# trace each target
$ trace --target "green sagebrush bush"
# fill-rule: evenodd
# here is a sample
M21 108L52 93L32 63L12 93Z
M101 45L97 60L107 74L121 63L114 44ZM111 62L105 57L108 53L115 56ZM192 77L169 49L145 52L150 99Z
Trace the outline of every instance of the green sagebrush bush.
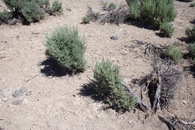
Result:
M187 36L190 41L194 42L195 40L195 26L194 26L191 28L186 29L186 31L185 31Z
M56 14L57 13L62 13L63 12L62 3L57 0L55 0L52 4L52 13Z
M120 110L124 111L127 110L132 109L135 105L134 99L130 96L122 85L121 82L122 82L122 78L119 72L119 68L116 66L112 65L111 61L105 60L100 61L102 62L96 63L95 69L93 70L94 76L93 85L95 90L99 96L104 97L104 98L111 108L113 108L120 111Z
M150 26L152 26L158 28L162 23L169 22L173 21L176 16L173 0L126 0L130 10L131 17L134 19L140 20L142 22Z
M195 42L190 44L189 43L187 50L188 48L189 53L193 60L195 60Z
M25 18L29 23L33 22L37 22L41 20L39 19L42 19L44 15L44 11L43 10L39 5L39 4L33 1L29 2L26 2L23 7L21 11L22 11L22 13Z
M174 29L172 25L172 24L166 22L166 23L161 24L160 27L160 31L164 36L168 37L172 37Z
M0 12L0 26L2 23L6 23L7 25L8 21L8 20L12 19L13 16L11 12L3 11L4 12Z
M117 9L115 8L117 7L115 3L112 2L108 5L108 9L111 10Z
M46 54L47 54L52 58L57 61L59 65L65 69L70 71L74 73L78 72L82 72L85 70L86 62L84 59L84 55L86 47L85 46L85 41L81 38L79 36L77 28L65 26L66 27L60 27L54 30L52 34L49 36L47 36L47 43L46 45L47 49Z
M174 61L175 64L178 64L181 60L183 56L182 52L181 51L178 47L174 45L170 45L167 49L166 51L166 55L173 61Z

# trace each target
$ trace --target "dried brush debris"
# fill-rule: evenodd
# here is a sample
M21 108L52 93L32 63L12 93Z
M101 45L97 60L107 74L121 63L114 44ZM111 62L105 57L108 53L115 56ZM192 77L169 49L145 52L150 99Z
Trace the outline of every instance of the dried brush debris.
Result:
M156 111L160 110L162 108L168 107L170 103L171 100L173 99L177 89L179 81L181 81L182 77L180 72L177 68L177 67L173 65L171 61L167 61L160 59L159 59L155 61L153 68L153 70L149 76L147 76L147 86L148 92L152 106L153 110Z
M127 18L129 14L128 13L128 9L126 9L126 5L120 4L122 5L119 5L116 9L112 10L109 11L100 17L100 23L102 24L109 23L119 25L119 24L124 22Z
M188 121L185 119L178 118L177 116L173 117L165 117L159 116L159 119L163 122L168 126L169 130L195 130L195 120L191 122L192 121Z
M93 10L90 6L86 7L88 8L85 16L89 17L91 22L92 20L93 22L98 21L102 24L108 23L113 24L117 24L118 26L121 22L122 23L128 18L129 14L128 8L124 4L120 4L119 6L115 8L114 5L110 7L107 2L105 2L101 1L101 8L103 12L97 12L97 13L93 11Z

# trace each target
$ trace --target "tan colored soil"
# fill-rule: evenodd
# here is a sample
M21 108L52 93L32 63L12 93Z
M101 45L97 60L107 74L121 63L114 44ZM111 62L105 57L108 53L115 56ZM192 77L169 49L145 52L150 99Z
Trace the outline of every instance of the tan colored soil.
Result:
M28 96L24 95L18 98L24 99L28 99L28 104L12 105L13 97L10 96L6 101L1 100L0 105L0 127L6 130L144 130L168 130L167 126L159 120L157 115L174 116L174 115L191 120L195 118L195 85L195 81L193 75L186 71L183 72L183 82L180 83L180 87L172 106L169 110L164 110L158 114L153 114L149 111L149 117L145 119L146 114L139 110L118 114L113 109L103 110L102 108L105 104L95 101L89 97L79 95L81 89L83 85L89 83L88 77L93 78L92 70L96 62L104 58L112 60L114 64L119 66L126 83L130 84L132 79L141 77L149 74L152 68L151 63L144 55L144 47L136 47L133 49L128 48L128 46L135 45L134 40L137 40L150 43L157 45L168 45L179 41L184 48L187 44L181 41L177 38L185 37L185 29L193 24L189 23L195 18L195 8L189 7L189 3L175 1L175 5L177 10L177 17L173 23L175 30L174 34L172 38L162 38L155 34L159 32L125 24L115 25L106 24L102 25L92 22L86 25L80 24L82 18L85 14L88 4L97 11L100 9L99 0L62 0L64 11L62 16L51 16L46 18L39 23L34 23L29 26L20 25L16 26L0 25L0 89L4 89L9 86L14 90L23 86L27 87L29 91L32 91L32 95ZM45 55L45 49L46 35L59 26L64 25L77 26L81 36L85 37L87 48L85 56L88 63L87 70L83 73L71 77L67 75L63 76L48 76L40 70L47 70L47 66L41 64L48 58ZM190 66L188 62L184 61L179 67ZM118 36L119 39L115 41L109 38L114 35ZM117 3L124 2L126 0L112 0ZM6 7L0 1L1 10Z

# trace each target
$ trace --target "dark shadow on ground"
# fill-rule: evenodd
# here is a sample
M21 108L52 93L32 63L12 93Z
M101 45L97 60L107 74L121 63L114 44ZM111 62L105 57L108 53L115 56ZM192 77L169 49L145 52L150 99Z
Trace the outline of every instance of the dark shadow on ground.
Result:
M195 79L195 65L190 65L192 66L185 66L184 69L186 71L190 74L192 74Z
M146 29L153 30L155 31L158 30L158 29L152 26L150 26L144 23L145 22L140 22L140 21L129 18L125 20L124 23L124 24L136 26L136 27L144 29L142 28Z
M71 76L73 75L73 71L72 73L71 71L67 69L67 70L58 65L58 64L55 60L51 58L48 58L39 65L43 65L45 67L39 71L46 76L59 77L61 77L67 75Z

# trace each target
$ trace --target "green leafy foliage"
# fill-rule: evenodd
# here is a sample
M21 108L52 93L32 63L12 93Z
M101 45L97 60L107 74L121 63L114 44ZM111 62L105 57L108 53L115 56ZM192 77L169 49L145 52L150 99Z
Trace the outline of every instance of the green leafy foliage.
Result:
M194 2L190 4L190 7L195 7L195 2Z
M29 24L32 22L37 22L41 19L43 18L45 13L48 13L53 15L62 13L63 10L62 5L63 4L58 1L54 1L51 8L50 5L49 0L3 0L3 1L8 8L9 8L11 13L12 13L12 19L14 19L14 18L21 21L22 23ZM3 17L5 16L5 12L3 15L1 12L1 17Z
M116 4L112 2L108 5L108 9L111 10L117 9L116 8Z
M44 14L43 8L42 10L41 8L38 3L37 3L33 1L30 2L26 2L23 7L21 11L22 11L22 13L25 18L29 23L33 22L37 22L41 20L39 19L42 19Z
M172 36L174 29L172 25L173 24L167 23L163 23L163 25L162 23L160 27L160 31L163 35L164 33L164 36L168 37L172 37Z
M135 105L134 99L130 96L122 85L121 82L122 82L122 78L119 72L119 68L116 66L112 65L112 63L111 62L107 60L104 60L99 63L97 63L94 70L93 69L94 75L93 86L98 95L104 98L109 105L111 107L115 109L120 111L120 110L124 111L127 110L132 109Z
M12 13L5 11L1 12L0 13L0 24L5 23L7 24L8 22L8 20L12 19L13 16Z
M186 34L189 40L193 42L195 41L195 26L194 26L191 28L186 29Z
M131 16L134 19L136 19L150 26L152 26L158 28L162 23L169 22L173 21L176 16L173 0L143 0L127 0L127 3L129 7Z
M65 26L66 27L60 27L54 30L52 34L51 35L47 37L47 43L46 45L47 49L46 54L47 54L52 58L57 61L59 65L65 69L70 71L74 73L78 72L82 72L85 70L86 62L84 59L84 57L85 49L86 49L84 40L80 38L78 32L77 28L73 27L69 27Z
M182 52L181 51L177 46L173 45L172 45L168 47L166 51L167 56L173 61L174 61L174 63L178 64L181 60L183 56Z
M38 3L41 8L45 8L49 7L49 3L50 5L49 0L35 0L36 2L37 3Z
M55 0L52 4L52 13L57 14L55 13L59 13L59 14L63 12L62 3L57 0Z
M193 60L195 60L195 42L193 43L192 43L188 45L188 49L189 53Z

